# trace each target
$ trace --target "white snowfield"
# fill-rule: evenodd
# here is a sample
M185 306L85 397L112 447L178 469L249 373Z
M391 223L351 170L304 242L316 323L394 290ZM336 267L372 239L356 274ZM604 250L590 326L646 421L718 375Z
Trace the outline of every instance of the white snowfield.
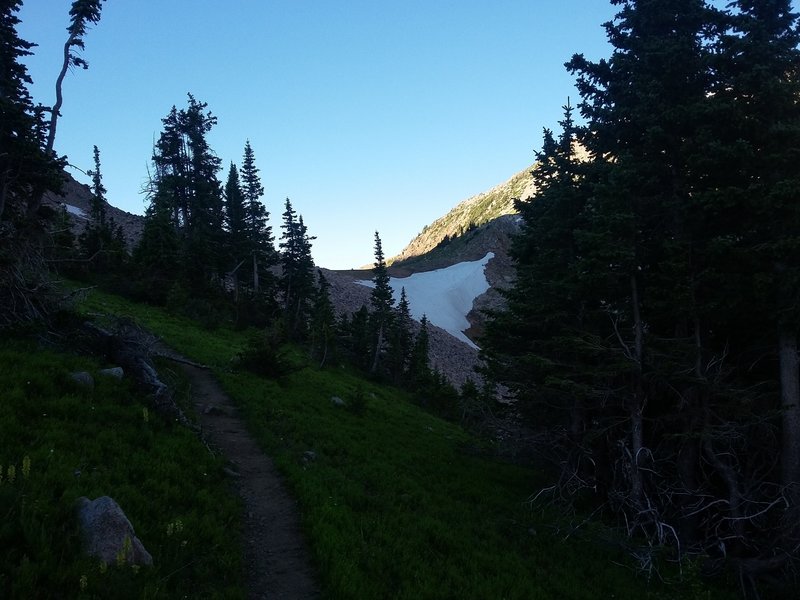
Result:
M87 219L86 213L81 209L72 205L68 204L64 204L65 209L68 213L83 219Z
M390 283L395 301L399 302L401 290L404 287L413 319L420 320L425 314L430 323L447 331L455 337L474 348L478 348L463 332L471 326L466 317L472 308L475 298L486 292L490 286L485 275L485 267L495 255L490 251L484 258L477 261L458 263L449 267L432 271L417 273L405 278L391 278ZM355 282L373 288L375 284L370 280Z

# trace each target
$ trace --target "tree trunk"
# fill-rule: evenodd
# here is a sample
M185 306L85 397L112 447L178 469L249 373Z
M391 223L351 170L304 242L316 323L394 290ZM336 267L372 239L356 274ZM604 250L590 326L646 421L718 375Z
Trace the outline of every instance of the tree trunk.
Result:
M46 146L46 154L49 156L53 151L58 119L63 100L62 86L71 61L71 56L70 49L76 38L71 35L65 44L63 50L63 61L61 70L56 81L56 102L52 107L50 123L48 129L48 134Z
M383 343L383 333L384 326L382 321L379 327L377 341L370 372L373 373L376 373L379 361L380 353Z
M252 256L253 262L253 289L255 295L259 292L259 282L258 263L257 256L255 251Z
M779 357L781 392L782 424L782 483L786 486L792 486L796 488L800 486L800 371L798 361L797 334L783 326L779 332ZM797 498L800 494L796 490L791 496Z
M641 316L638 283L636 276L631 275L631 295L634 323L634 331L635 339L634 354L635 366L633 396L629 412L631 423L631 448L632 454L631 477L631 489L634 501L637 506L641 505L643 497L643 485L639 463L643 457L642 453L644 449L643 412L645 401L645 396L643 382L643 376L644 328Z
M6 200L7 191L8 187L7 180L8 182L7 173L5 173L2 179L2 185L0 185L0 221L2 221L2 217L4 212Z

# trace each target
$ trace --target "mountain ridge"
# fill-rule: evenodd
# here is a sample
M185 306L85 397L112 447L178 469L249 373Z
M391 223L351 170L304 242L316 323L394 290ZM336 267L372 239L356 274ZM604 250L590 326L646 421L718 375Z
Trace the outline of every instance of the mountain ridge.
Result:
M530 175L533 165L515 174L506 181L460 202L444 215L423 228L399 254L389 259L389 263L396 266L412 263L415 259L468 234L478 228L502 216L516 214L513 200L530 198L535 191Z

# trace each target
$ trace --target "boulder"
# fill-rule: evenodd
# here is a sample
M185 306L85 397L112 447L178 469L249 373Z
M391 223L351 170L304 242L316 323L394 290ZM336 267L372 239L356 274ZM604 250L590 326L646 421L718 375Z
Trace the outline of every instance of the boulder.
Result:
M341 398L337 396L333 396L332 398L331 396L331 402L334 406L338 407L342 407L346 406L346 405L345 401Z
M102 369L98 372L100 376L110 377L121 380L124 376L124 372L123 368L119 367L111 367L113 368Z
M70 374L70 378L74 381L80 386L92 389L94 388L94 380L91 374L85 371L79 372L74 372Z
M118 504L110 497L104 496L91 501L84 496L79 499L77 505L80 528L87 554L98 559L107 565L123 561L129 564L144 565L153 565L153 559L136 536L132 525Z

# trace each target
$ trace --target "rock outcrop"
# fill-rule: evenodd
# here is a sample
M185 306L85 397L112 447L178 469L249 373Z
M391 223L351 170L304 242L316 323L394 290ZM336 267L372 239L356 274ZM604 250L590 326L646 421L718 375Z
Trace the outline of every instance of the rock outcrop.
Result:
M152 557L135 534L134 528L116 501L106 495L91 501L85 497L79 498L77 508L80 527L87 554L98 559L106 564L123 563L141 565L153 565Z

